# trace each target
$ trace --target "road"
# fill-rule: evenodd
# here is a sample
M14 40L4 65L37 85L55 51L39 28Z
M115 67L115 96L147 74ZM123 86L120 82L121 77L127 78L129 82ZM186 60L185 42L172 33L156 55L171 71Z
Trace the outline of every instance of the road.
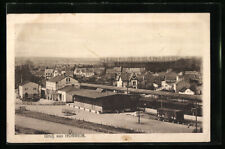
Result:
M42 131L46 131L50 133L57 134L68 134L70 132L77 134L94 134L99 132L97 132L85 129L73 127L73 126L64 125L64 124L55 123L47 121L40 120L32 118L22 116L18 115L15 115L15 124L22 127L27 128L35 129L38 130Z

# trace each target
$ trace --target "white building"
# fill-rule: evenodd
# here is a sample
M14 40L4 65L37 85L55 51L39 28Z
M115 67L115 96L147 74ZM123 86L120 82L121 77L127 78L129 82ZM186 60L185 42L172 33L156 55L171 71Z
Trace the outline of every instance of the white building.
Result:
M190 89L187 89L185 88L179 91L180 95L181 94L194 95L196 93Z
M37 97L40 93L40 91L41 87L36 83L32 82L26 82L20 85L19 86L19 94L20 98L30 98Z
M51 79L54 75L54 69L46 68L45 71L45 78L47 79Z
M47 98L53 100L58 100L58 95L57 90L58 90L66 86L71 85L75 85L73 86L78 87L80 86L79 82L71 77L64 75L61 75L57 76L51 79L46 81L46 90Z

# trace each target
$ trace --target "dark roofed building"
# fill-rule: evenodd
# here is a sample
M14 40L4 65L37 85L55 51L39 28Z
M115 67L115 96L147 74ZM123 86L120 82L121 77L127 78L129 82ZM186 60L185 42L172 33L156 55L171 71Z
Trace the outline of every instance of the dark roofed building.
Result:
M91 111L96 111L100 113L114 112L119 111L117 112L128 111L135 111L137 107L138 100L137 96L132 95L120 94L119 94L112 92L107 91L103 92L96 91L96 90L81 89L79 90L75 90L68 93L69 94L73 97L74 104L77 108L84 109Z
M81 89L79 90L72 91L68 94L73 94L73 95L85 97L94 99L95 97L95 99L98 98L103 98L101 97L116 95L116 93L107 91L105 92L100 92L95 90Z
M173 72L169 72L165 74L165 81L168 83L172 83L177 81L177 75L178 77L177 73Z

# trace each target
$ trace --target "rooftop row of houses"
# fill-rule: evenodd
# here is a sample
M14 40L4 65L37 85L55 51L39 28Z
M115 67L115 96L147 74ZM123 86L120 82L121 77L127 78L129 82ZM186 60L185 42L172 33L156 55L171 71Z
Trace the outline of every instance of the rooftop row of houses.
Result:
M188 73L188 76L182 74L178 74L174 72L169 72L158 74L156 75L150 72L147 72L143 74L129 73L124 73L118 74L115 76L115 80L113 84L113 85L119 87L127 87L138 88L141 86L138 84L150 85L156 90L161 90L174 92L181 93L185 93L186 89L192 90L192 93L189 92L189 94L201 94L201 92L199 86L201 86L201 81L198 77L198 81L193 83L192 80L192 78L195 82L197 77L191 76ZM193 86L194 85L197 87L193 88Z
M60 76L53 77L53 78L46 81L46 88L42 88L41 90L44 90L44 94L46 99L49 100L60 101L69 103L73 103L75 104L77 108L81 108L87 110L101 113L110 112L114 112L118 110L124 110L135 111L137 107L136 104L138 99L133 96L122 94L117 93L103 90L103 89L92 90L88 89L81 89L80 86L79 82L71 77L64 75L58 75ZM25 99L29 96L33 97L35 95L40 93L37 89L39 85L35 83L31 82L28 82L20 85L19 91L20 97L26 96Z
M80 68L78 67L74 69L74 71L62 71L58 69L48 68L45 69L44 75L46 79L49 79L58 75L66 73L66 74L71 76L72 77L73 75L87 77L91 77L95 75L110 74L116 75L114 74L129 73L141 74L145 72L145 68L126 68L118 67L108 68L106 69L105 67L87 68Z
M133 102L127 101L131 99L131 97L112 92L105 91L101 89L94 90L84 89L80 89L80 84L77 80L70 76L65 74L60 74L47 80L46 81L46 87L40 87L40 85L32 82L28 82L24 83L19 86L19 92L20 98L31 98L41 94L45 98L49 100L68 102L73 102L79 107L86 108L92 110L96 110L100 112L109 112L119 107L119 109L135 109L135 100L137 99L132 99ZM168 72L155 75L149 72L146 72L145 75L133 73L121 73L116 75L114 85L118 87L132 87L137 89L140 82L147 80L152 81L155 86L155 90L162 90L173 91L182 94L188 94L192 95L197 94L202 94L198 93L191 88L190 80L184 77L184 74L177 74L173 72ZM122 100L127 104L122 104L115 100ZM157 83L155 78L162 78ZM121 107L121 105L128 105L128 107ZM116 104L112 106L109 106L109 104ZM192 74L196 75L197 74L193 73ZM110 109L109 107L114 107ZM188 75L191 74L188 72ZM151 78L154 77L154 79Z

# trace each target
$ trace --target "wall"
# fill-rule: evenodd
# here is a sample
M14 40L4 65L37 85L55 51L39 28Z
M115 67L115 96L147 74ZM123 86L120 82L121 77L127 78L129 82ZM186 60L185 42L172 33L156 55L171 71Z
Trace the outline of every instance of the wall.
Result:
M118 82L117 80L117 87L122 87L123 83L121 77L120 78Z
M46 81L46 89L51 90L56 90L56 84L57 83L53 82Z
M102 107L100 106L89 104L76 101L74 101L75 106L76 106L88 109L97 111L102 112Z
M78 85L79 85L79 82L76 80L70 77L67 77L58 82L56 88L57 90L64 87L64 86L69 85L73 85L71 84ZM66 78L70 78L70 82L67 83L66 80Z
M27 92L28 96L29 97L33 97L34 94L36 94L40 93L38 90L39 85L35 83L29 82L29 83L22 85L24 86L19 86L19 90L20 96L22 99ZM35 88L36 88L36 90L32 89Z

